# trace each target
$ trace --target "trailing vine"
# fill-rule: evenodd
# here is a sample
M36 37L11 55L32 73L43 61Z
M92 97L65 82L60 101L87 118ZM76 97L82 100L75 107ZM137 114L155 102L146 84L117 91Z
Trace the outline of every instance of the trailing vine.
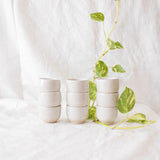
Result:
M120 112L126 114L127 114L126 118L121 121L113 126L107 125L99 121L96 116L96 108L94 105L96 98L97 89L95 81L96 78L102 78L107 77L108 73L108 67L105 62L101 61L102 58L111 50L119 49L123 49L123 47L121 43L120 42L111 40L110 37L118 21L119 13L119 0L115 0L116 4L116 16L115 21L110 32L109 33L107 37L106 35L104 21L105 17L103 13L99 12L93 13L90 14L91 19L95 21L102 22L104 35L105 37L106 42L105 43L105 47L103 52L96 62L93 71L93 77L92 81L89 82L89 97L90 97L88 105L89 107L88 119L90 119L97 123L105 126L111 129L134 129L143 127L151 124L155 122L156 121L150 121L146 120L146 116L145 115L141 113L137 113L132 116L129 119L128 115L128 111L129 113L133 108L135 104L135 95L132 89L131 89L127 87L125 89L121 95L118 101L117 107L119 111ZM139 126L133 127L117 127L120 125L124 122L134 122L141 123L144 124ZM112 67L111 67L113 72L122 73L126 72L125 71L121 65L118 64Z

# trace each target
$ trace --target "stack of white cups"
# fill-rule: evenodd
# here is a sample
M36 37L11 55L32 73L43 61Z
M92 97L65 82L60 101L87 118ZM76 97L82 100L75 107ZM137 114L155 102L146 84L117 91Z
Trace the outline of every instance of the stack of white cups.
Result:
M88 110L89 92L89 81L87 80L86 80L71 79L67 80L67 87L66 100L67 104L66 113L69 120L70 121L74 123L84 123L87 118L88 114Z
M40 105L39 110L39 115L42 120L46 122L52 123L57 121L60 117L61 111L61 101L60 84L60 80L56 80L45 78L41 78L40 81L40 88L39 105Z
M96 111L96 115L98 119L102 122L106 124L113 124L116 118L118 113L117 106L119 95L118 93L119 89L119 79L113 79L106 78L102 79L98 79L97 82L97 89L96 104L97 102Z

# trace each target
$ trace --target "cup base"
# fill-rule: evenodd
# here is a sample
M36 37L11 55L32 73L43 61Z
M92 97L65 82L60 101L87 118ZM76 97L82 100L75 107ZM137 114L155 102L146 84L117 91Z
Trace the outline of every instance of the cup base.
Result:
M86 121L88 114L88 106L84 107L73 107L67 106L66 114L67 114L68 119L71 123L80 124L84 123Z
M60 117L61 111L61 107L59 106L57 107L47 107L49 108L43 107L39 107L39 118L43 121L47 123L54 123L58 121Z
M40 119L44 122L47 123L55 123L59 120L53 121L49 121Z
M69 119L69 121L73 124L81 124L85 123L86 120L80 121L73 121Z
M107 125L113 125L115 123L113 122L105 121L101 120L100 122L101 122Z

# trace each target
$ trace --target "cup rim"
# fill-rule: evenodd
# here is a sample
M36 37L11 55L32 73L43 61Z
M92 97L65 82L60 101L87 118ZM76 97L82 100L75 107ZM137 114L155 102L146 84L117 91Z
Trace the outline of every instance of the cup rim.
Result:
M85 81L89 81L89 79L76 79L72 78L74 79L70 78L72 79L68 79L65 81L78 82Z
M56 109L60 108L61 110L61 105L57 105L59 106L39 106L40 109Z
M95 80L103 80L101 81L110 80L119 80L119 78L115 77L108 77L104 78L99 78Z
M40 77L40 80L44 80L51 81L60 81L60 79L55 79L49 78L45 77L47 78L43 77L45 78Z
M66 105L66 108L79 109L80 109L83 108L81 109L88 108L88 105L82 106L74 106Z
M61 92L59 91L40 91L39 94L48 94L61 95Z
M107 107L96 105L96 108L100 108L103 109L101 108L106 109L111 109L118 110L117 106L108 107L106 106Z
M82 94L86 95L89 95L89 91L85 92L74 92L66 91L66 94L69 95L84 95Z
M119 92L118 91L116 92L97 92L97 94L102 95L107 95L105 96L112 95L117 95L117 93L119 97Z

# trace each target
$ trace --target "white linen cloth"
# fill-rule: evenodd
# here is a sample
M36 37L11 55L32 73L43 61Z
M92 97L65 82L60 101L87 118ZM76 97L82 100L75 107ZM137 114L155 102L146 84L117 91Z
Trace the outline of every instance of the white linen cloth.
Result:
M58 78L64 80L68 78L92 78L92 71L97 58L102 54L105 44L102 23L92 21L89 15L90 13L99 11L104 13L105 17L105 29L108 34L114 22L116 9L114 0L78 0L37 0L13 0L13 6L17 36L20 59L21 80L23 88L23 95L26 100L36 100L38 93L39 78L42 77ZM127 72L126 74L115 74L110 71L108 76L120 76L126 81L125 84L132 88L135 92L137 100L143 101L151 106L156 111L160 113L159 105L160 101L159 93L160 91L160 76L159 72L160 64L160 49L159 45L160 37L159 26L160 6L160 1L156 0L152 1L148 0L135 1L121 0L120 5L119 21L111 37L111 39L120 41L125 49L112 51L102 59L110 66L117 64L121 64Z
M105 26L107 34L113 25L115 14L115 5L114 0L37 0L0 0L0 98L24 98L26 101L15 99L0 99L0 159L5 160L31 160L36 159L57 160L66 159L101 160L105 159L120 160L143 160L160 159L160 120L158 114L160 114L159 103L160 105L160 76L159 72L160 64L160 46L159 48L160 35L159 28L160 4L160 0L142 0L138 1L120 0L120 11L118 23L111 37L111 39L120 41L124 45L124 50L116 50L105 56L103 60L110 66L117 64L121 64L127 72L126 74L120 74L121 78L125 80L125 85L132 88L135 91L136 99L151 105L137 104L134 112L141 112L146 114L149 119L156 120L155 124L136 130L110 130L103 126L90 122L79 125L74 125L67 122L65 115L65 101L62 102L62 108L63 112L60 121L54 124L47 124L39 120L37 115L38 107L37 102L39 86L39 78L42 77L58 78L62 80L62 93L65 93L64 80L68 78L92 78L92 72L95 62L103 50L105 43L103 32L102 24L91 20L89 16L90 13L99 11L104 13L105 17ZM120 76L110 72L108 76Z
M13 6L12 1L10 0L0 0L0 98L11 98L9 97L16 98L22 98L23 96L22 91L23 93L21 82L21 77L19 53L17 42L16 32L15 31L16 29L14 21Z
M46 77L63 79L72 78L91 78L94 64L100 54L102 53L105 43L103 32L102 24L91 20L89 16L90 13L100 11L104 13L105 17L105 27L107 34L113 25L115 14L115 4L114 0L87 0L81 0L77 1L71 0L22 0L0 0L0 76L0 97L15 98L23 98L33 100L37 100L38 87L39 77ZM110 66L117 64L121 64L128 73L120 75L125 79L127 85L135 91L136 99L144 102L150 105L156 112L160 113L159 105L160 101L159 93L160 91L160 76L159 72L160 64L160 49L159 44L160 38L159 25L160 7L160 0L149 1L151 0L132 1L124 0L120 2L119 21L111 37L114 40L119 40L124 46L123 50L117 50L105 56L103 60ZM109 75L112 75L110 71Z
M69 123L66 119L65 113L64 106L63 107L62 115L60 121L56 123L46 123L41 121L38 117L38 108L36 104L28 104L22 101L14 100L10 100L6 99L0 101L0 106L1 110L0 115L0 159L5 160L66 160L107 160L105 159L112 160L160 160L160 119L158 115L151 110L148 106L141 104L137 104L134 110L129 114L131 115L134 113L141 112L146 114L148 119L156 120L156 123L146 127L140 129L130 130L112 130L98 124L92 122L88 122L84 124L73 124ZM141 125L139 124L126 124L125 122L124 126L130 126ZM122 115L120 115L118 120L122 119Z

